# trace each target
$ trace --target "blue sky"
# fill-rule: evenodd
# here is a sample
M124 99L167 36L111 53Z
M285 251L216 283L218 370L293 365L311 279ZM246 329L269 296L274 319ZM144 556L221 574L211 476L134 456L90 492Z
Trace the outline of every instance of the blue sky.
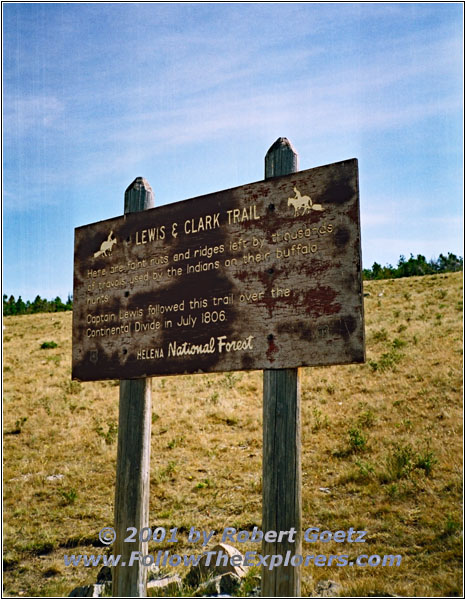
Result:
M423 254L429 259L450 251L463 256L463 98L463 7L461 3L231 4L3 3L3 292L32 300L37 294L50 299L72 293L73 228L122 214L124 189L139 175L147 178L155 192L156 204L164 204L263 179L264 153L279 136L288 137L298 152L300 170L355 157L359 159L363 265L397 263L400 254Z

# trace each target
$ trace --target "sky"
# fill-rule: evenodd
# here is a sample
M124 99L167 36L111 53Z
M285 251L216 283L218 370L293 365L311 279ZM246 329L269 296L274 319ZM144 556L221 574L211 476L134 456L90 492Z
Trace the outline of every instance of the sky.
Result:
M5 3L3 14L3 293L32 300L38 295L50 299L72 295L74 228L123 214L124 189L138 176L146 177L154 191L156 206L258 181L264 178L264 155L278 137L287 137L299 154L300 170L353 158L359 160L362 250L363 268L370 268L374 262L396 265L400 255L423 254L428 260L448 251L463 257L463 5L457 3Z

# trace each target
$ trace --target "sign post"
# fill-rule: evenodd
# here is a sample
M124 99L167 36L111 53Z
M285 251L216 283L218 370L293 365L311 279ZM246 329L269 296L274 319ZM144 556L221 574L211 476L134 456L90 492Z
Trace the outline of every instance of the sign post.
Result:
M265 370L263 374L263 473L262 488L263 492L262 525L263 531L295 531L294 535L279 543L263 541L263 555L281 555L284 561L272 570L262 567L261 591L262 597L299 597L301 585L300 567L285 563L288 550L292 556L302 554L301 547L302 521L301 464L301 398L299 368L287 369ZM279 138L268 151L265 160L265 179L292 173L298 170L298 157L287 138Z
M139 551L141 557L148 554L148 543L140 541L139 534L135 542L125 542L128 527L135 527L138 533L149 524L150 447L151 443L151 378L120 380L117 463L114 516L116 539L114 545L114 555L121 555L120 563L113 568L112 591L114 597L146 597L147 570L138 559L130 566L129 560L133 551ZM146 180L139 176L128 188L125 193L125 214L142 211L154 207L154 199L152 189Z

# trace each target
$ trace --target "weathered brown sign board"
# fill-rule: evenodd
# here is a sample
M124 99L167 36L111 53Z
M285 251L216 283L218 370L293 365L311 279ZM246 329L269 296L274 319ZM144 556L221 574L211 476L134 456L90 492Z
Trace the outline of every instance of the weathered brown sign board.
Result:
M126 379L168 374L259 369L275 369L363 362L365 358L361 265L358 174L357 159L327 165L88 225L75 230L73 317L73 378L79 380Z

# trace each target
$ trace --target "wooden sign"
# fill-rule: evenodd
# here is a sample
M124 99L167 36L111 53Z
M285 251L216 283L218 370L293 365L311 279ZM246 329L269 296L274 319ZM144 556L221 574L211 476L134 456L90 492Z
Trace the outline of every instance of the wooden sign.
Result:
M168 374L259 369L272 369L363 362L365 358L361 266L358 180L357 159L346 161L295 173L88 225L75 230L74 294L73 299L73 378L78 380L129 379Z

